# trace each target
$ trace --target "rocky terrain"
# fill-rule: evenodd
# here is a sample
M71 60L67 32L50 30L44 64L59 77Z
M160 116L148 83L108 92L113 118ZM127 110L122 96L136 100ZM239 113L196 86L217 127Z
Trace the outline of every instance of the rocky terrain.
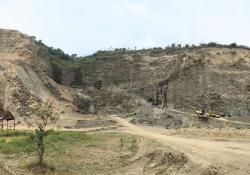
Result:
M241 118L247 118L249 115L249 104L250 106L249 91L250 81L249 77L250 69L250 49L242 47L210 46L200 47L176 49L161 49L157 48L145 50L131 51L122 50L98 52L74 64L77 68L57 62L58 67L62 70L62 79L61 84L69 87L76 71L81 73L81 82L78 86L94 99L97 108L103 112L131 113L136 112L135 121L152 124L159 124L168 127L172 124L184 127L191 126L194 120L186 115L173 113L170 109L194 113L195 110L203 109L207 112L211 112Z
M156 106L178 109L185 111L189 111L206 106L207 110L214 111L218 113L222 112L236 116L249 116L249 107L250 103L249 96L249 90L250 82L249 75L250 51L242 49L214 48L202 48L191 50L183 50L169 54L163 53L152 55L142 51L135 54L123 54L116 56L97 57L96 60L82 63L82 67L83 81L85 86L94 88L98 83L101 87L95 88L101 91L108 91L113 88L129 94L130 96L142 98ZM68 72L65 72L65 77L68 77Z
M14 30L6 30L0 29L0 58L1 62L0 69L0 79L1 83L0 94L0 102L4 109L9 111L15 115L19 119L20 114L31 112L32 106L39 101L44 101L49 98L53 103L55 109L60 112L74 111L78 110L84 113L89 113L94 112L93 107L91 103L92 99L88 96L80 92L82 90L65 87L58 84L50 78L52 75L52 70L50 62L52 56L48 53L48 49L45 45L40 44L31 37Z
M157 48L137 50L118 49L110 51L99 51L92 55L84 57L78 57L65 54L62 50L49 47L34 38L16 31L0 29L0 110L0 114L7 111L13 114L18 121L16 131L7 131L0 132L0 174L39 174L39 170L35 168L29 168L29 161L34 158L35 152L34 147L30 141L29 135L32 131L24 123L22 114L32 113L33 107L39 102L49 100L53 102L53 107L59 115L60 119L56 126L52 126L55 131L46 140L46 159L48 163L46 174L167 174L198 174L202 175L249 174L249 161L250 151L249 147L250 123L249 111L250 71L250 48L234 45L225 46L212 43L205 45L180 48L180 47ZM203 109L207 112L224 115L217 117L199 118L195 111Z
M250 50L246 48L234 47L199 47L176 49L171 50L158 48L134 51L121 49L113 51L100 51L90 56L81 59L71 60L64 60L59 58L43 43L17 31L1 29L0 34L0 53L1 65L0 69L1 89L1 105L16 115L21 111L28 111L34 102L51 98L56 109L62 112L80 112L86 114L97 113L101 114L114 113L123 114L127 117L132 114L134 122L163 125L170 128L170 125L186 127L191 126L193 122L193 118L181 113L173 113L172 109L192 113L198 109L204 109L209 112L222 113L228 116L247 118L250 114L250 68Z

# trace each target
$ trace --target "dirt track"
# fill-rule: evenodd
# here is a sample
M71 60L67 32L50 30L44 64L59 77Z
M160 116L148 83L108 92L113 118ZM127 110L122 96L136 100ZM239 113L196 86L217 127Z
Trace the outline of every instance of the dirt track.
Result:
M225 174L239 174L243 175L246 174L250 174L250 141L224 141L204 140L193 138L184 138L176 136L171 136L164 134L164 129L154 128L135 125L131 123L124 119L113 116L111 117L123 126L122 131L127 132L138 135L148 138L153 139L159 142L164 145L169 146L177 150L186 154L193 162L198 163L205 167L210 166L214 166L222 169Z
M224 121L225 122L237 124L249 125L250 127L250 123L248 123L236 121L229 120L225 118L212 118L215 120ZM168 108L169 111L171 111L175 112L180 113L191 116L196 117L196 114L189 113L174 109L172 109Z

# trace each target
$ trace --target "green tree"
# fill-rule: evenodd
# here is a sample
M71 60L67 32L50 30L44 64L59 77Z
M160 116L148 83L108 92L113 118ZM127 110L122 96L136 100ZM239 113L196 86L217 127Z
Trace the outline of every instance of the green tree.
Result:
M52 132L52 130L48 130L47 127L50 124L55 124L58 118L57 115L53 110L52 104L53 103L48 100L45 101L47 102L39 102L33 109L33 110L32 114L26 115L24 113L24 118L27 124L32 127L36 128L34 133L31 137L31 138L33 142L36 146L37 157L38 159L37 165L41 168L45 167L44 166L44 155L46 146L44 141L47 136Z
M174 49L176 48L176 44L174 42L172 45L171 43L171 48Z
M231 42L230 47L235 48L237 47L237 44L236 43L232 43Z

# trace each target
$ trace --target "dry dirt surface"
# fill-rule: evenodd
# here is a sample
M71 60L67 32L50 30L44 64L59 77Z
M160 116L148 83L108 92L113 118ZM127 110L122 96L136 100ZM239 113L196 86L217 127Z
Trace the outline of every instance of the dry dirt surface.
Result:
M221 140L217 140L194 138L188 138L166 134L166 130L159 128L148 127L137 125L131 124L128 120L120 118L116 116L111 116L118 124L122 126L121 129L122 132L126 132L137 135L147 138L153 139L161 144L175 149L180 152L184 153L191 161L198 164L205 169L208 168L208 170L203 173L197 173L200 174L206 174L211 175L215 174L240 175L250 175L250 141L246 139L234 141L229 138L225 141ZM215 169L216 171L212 170Z

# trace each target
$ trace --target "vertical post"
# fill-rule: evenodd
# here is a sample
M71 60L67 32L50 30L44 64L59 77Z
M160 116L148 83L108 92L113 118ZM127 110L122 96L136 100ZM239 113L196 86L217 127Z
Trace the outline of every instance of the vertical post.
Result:
M14 131L15 129L15 117L14 119Z

